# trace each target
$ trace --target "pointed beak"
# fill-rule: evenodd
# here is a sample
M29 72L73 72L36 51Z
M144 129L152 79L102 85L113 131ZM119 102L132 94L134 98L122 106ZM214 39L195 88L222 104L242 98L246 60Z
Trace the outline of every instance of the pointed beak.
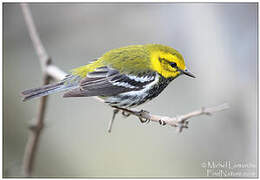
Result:
M187 69L186 68L183 72L182 70L182 73L193 78L196 78L194 74L192 73Z

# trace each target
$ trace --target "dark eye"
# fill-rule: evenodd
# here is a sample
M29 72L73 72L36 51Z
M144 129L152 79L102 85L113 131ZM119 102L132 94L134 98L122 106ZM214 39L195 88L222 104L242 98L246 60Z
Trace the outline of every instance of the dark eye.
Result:
M171 62L170 65L174 68L178 65L174 62Z

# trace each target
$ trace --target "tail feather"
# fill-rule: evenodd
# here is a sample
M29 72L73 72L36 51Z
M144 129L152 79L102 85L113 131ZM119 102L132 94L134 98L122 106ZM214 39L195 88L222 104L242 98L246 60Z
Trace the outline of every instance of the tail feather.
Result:
M32 89L26 90L21 93L23 97L23 101L25 101L38 97L46 96L50 94L51 94L68 90L73 89L75 86L75 84L69 84L65 82L67 81L63 81L53 84L46 85L38 88L34 88Z
M25 96L26 95L42 91L47 90L53 89L54 88L60 85L63 85L63 82L58 82L60 83L50 84L37 88L29 89L22 92L21 94Z

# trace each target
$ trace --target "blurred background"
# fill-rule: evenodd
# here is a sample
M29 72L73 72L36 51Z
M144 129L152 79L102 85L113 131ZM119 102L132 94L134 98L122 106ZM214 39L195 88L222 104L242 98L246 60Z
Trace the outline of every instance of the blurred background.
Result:
M183 54L188 68L197 75L196 79L188 78L182 75L169 85L163 93L151 102L138 108L149 110L151 113L172 116L186 113L204 106L211 106L228 102L231 108L226 111L220 112L210 117L206 116L197 117L190 120L189 129L178 135L173 127L163 127L156 123L141 124L137 118L131 117L125 119L121 115L117 117L111 134L107 133L107 127L112 115L112 109L92 98L75 98L63 99L61 94L54 95L49 98L44 128L36 158L35 167L33 175L39 177L203 177L207 176L206 168L201 167L203 163L210 161L219 162L244 163L257 165L257 21L257 3L200 3L130 4L120 3L104 4L75 4L31 4L31 11L43 43L48 53L53 59L54 63L66 72L75 67L86 64L111 49L134 44L159 43L173 47ZM17 177L22 176L22 163L24 150L29 133L28 126L33 123L37 114L39 99L26 102L21 102L20 91L42 85L42 75L38 58L32 46L19 4L4 3L3 9L3 176L8 177ZM256 168L243 168L241 172L248 171L251 177L256 175Z

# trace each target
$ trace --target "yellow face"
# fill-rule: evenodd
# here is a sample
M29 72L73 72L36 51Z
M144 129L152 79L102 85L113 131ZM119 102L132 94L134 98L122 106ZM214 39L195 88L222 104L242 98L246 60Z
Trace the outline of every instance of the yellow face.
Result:
M176 54L173 54L161 51L156 51L151 54L151 68L156 71L164 77L167 78L174 78L181 74L182 72L186 70L185 63L181 55L179 53L178 57Z

